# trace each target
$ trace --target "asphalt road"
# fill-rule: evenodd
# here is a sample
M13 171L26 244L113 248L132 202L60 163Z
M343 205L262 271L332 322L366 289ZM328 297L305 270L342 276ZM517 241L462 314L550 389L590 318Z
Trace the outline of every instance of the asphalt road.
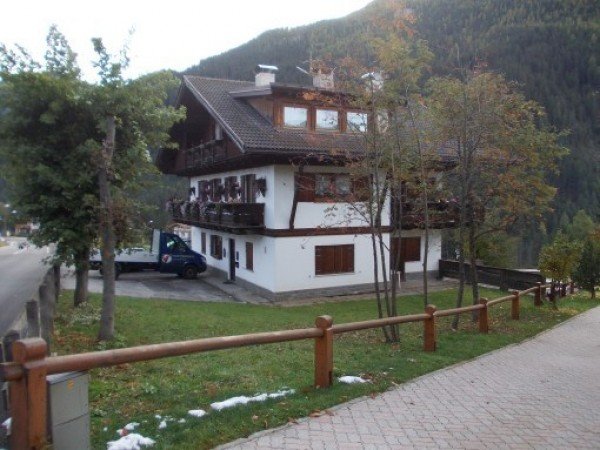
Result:
M49 267L43 263L43 259L49 256L49 249L45 247L40 249L30 245L23 249L18 249L18 244L26 241L21 238L11 238L7 247L0 247L0 335L3 335L23 311L26 303L36 292L43 277Z

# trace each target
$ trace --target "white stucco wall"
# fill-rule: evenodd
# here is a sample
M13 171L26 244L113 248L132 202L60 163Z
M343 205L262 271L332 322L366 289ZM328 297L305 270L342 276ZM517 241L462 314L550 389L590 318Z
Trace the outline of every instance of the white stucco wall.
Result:
M210 180L218 177L223 179L229 176L239 176L253 173L258 178L265 178L267 187L265 196L259 195L255 202L265 204L265 227L269 229L288 229L293 202L294 190L294 173L298 169L290 165L271 165L271 166L226 172L199 177L191 177L189 187L197 187L200 180ZM317 202L298 202L297 207L294 228L317 228L358 226L362 227L367 225L366 219L356 212L354 207L343 202L333 202L329 203ZM348 171L341 167L305 167L305 173L343 173ZM383 214L384 226L389 223L388 203Z
M206 229L206 255L208 266L229 272L229 238L234 239L239 262L235 276L275 293L291 291L359 285L373 282L373 261L370 236L366 234L349 234L328 236L272 237L260 235L238 235ZM265 204L265 228L270 229L288 229L294 191L294 166L274 165L191 178L190 186L196 187L199 180L210 180L217 177L238 176L253 173L258 178L265 178L267 187L265 196L259 195L256 201ZM298 202L294 229L358 226L367 226L363 218L352 217L349 206L343 203L318 203ZM354 244L354 273L325 275L315 275L315 245L340 245ZM441 230L431 230L428 267L430 271L437 270L441 251ZM220 260L210 255L210 235L218 235L222 237L224 255ZM192 249L201 252L201 228L192 227ZM343 173L345 168L327 167L306 167L305 172L320 172ZM253 243L253 271L246 268L246 242ZM403 231L403 237L421 236L421 260L424 253L424 239L422 230ZM413 273L422 271L422 261L406 263L406 273ZM389 221L387 210L383 215L387 225ZM385 239L389 246L389 235Z

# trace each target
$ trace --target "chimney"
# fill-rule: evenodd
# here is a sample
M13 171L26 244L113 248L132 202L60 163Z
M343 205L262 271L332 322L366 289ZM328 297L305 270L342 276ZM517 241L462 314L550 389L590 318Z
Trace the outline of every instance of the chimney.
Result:
M365 74L361 76L361 79L368 83L368 88L369 90L372 84L373 91L378 91L382 89L384 82L384 78L382 72L376 71L378 72L370 72Z
M326 66L322 61L316 60L312 60L310 63L310 72L312 76L313 80L313 86L319 88L333 90L335 86L334 81L334 71Z
M278 72L278 67L270 65L258 64L255 69L255 86L267 86L275 82L275 77L277 70Z

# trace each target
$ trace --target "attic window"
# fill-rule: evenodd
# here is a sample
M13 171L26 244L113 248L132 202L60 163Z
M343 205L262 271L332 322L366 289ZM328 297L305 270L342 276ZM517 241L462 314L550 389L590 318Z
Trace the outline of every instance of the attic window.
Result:
M323 130L338 130L338 110L322 109L316 109L316 128Z
M301 128L307 128L308 112L308 108L298 107L284 106L284 126L288 127Z
M367 114L358 112L347 112L347 130L350 132L365 132L367 128Z

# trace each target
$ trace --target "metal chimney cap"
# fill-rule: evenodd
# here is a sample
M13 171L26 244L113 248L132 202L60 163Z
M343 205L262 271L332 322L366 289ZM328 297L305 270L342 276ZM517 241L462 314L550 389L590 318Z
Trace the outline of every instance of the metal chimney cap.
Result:
M277 66L272 65L258 64L255 68L255 73L265 72L270 73L275 73L279 70Z

